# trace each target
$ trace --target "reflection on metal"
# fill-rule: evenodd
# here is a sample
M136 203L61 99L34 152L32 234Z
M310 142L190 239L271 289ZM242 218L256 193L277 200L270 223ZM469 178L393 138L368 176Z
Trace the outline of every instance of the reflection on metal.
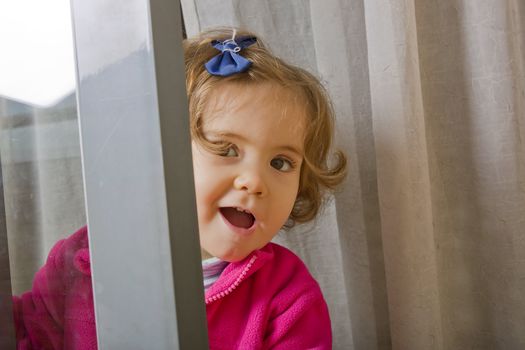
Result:
M72 4L78 79L78 101L87 215L88 219L98 341L100 349L206 349L208 345L196 215L182 49L179 2L166 0L96 0L90 1L74 0Z

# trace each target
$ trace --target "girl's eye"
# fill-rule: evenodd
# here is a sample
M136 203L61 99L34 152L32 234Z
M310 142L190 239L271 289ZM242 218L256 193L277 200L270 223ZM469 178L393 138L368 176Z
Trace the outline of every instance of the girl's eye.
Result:
M236 150L234 146L229 146L220 153L221 156L226 157L234 157L238 156L238 152Z
M295 165L293 161L283 158L275 158L271 160L270 165L274 168L280 171L284 172L288 172L294 169L294 165Z

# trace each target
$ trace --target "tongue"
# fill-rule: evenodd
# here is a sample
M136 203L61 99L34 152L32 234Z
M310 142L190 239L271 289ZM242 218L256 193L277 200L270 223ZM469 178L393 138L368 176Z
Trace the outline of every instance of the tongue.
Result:
M254 218L252 214L244 213L246 212L239 211L235 208L231 207L224 207L226 208L221 208L221 212L224 217L233 225L238 227L247 228L252 226L254 222Z

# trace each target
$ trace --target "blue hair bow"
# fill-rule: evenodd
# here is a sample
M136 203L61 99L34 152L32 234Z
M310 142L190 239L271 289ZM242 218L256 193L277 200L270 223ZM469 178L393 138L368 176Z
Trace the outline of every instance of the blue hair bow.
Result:
M213 47L221 51L221 53L215 56L205 64L205 68L210 74L220 76L229 76L233 74L244 72L251 66L252 62L241 56L238 52L247 47L253 44L258 40L254 37L241 37L236 40L234 38L223 41L213 40L211 43Z

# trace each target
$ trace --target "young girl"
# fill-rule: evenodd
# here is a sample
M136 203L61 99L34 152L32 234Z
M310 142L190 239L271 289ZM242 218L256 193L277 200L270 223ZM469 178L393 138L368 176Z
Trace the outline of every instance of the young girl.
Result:
M313 219L322 204L325 191L334 189L344 178L346 158L338 151L332 165L327 164L333 132L333 112L326 94L318 80L306 71L288 64L271 54L258 37L250 33L222 29L205 32L184 44L198 219L203 266L209 343L211 349L330 349L332 340L328 309L319 287L302 262L289 250L270 242L280 229ZM52 250L45 265L35 277L32 291L13 299L18 349L96 349L96 341L87 236L85 227L68 238L57 243Z

